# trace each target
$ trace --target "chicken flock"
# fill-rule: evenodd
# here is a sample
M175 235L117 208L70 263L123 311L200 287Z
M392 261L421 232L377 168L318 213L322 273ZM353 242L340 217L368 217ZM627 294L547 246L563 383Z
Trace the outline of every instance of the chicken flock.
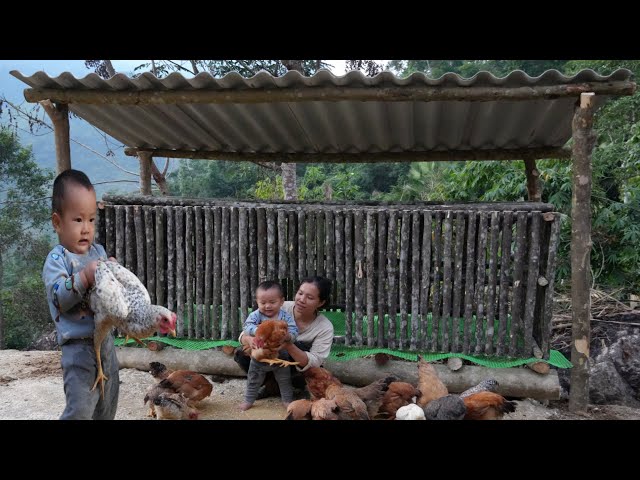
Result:
M498 386L498 382L492 379L488 379L458 395L450 394L433 366L419 356L418 369L418 381L416 386L391 377L378 380L365 387L355 388L345 386L324 367L312 367L304 373L311 399L297 400L288 405L286 419L291 420L366 420L370 419L423 420L486 420L501 419L504 414L514 412L517 404L494 392Z

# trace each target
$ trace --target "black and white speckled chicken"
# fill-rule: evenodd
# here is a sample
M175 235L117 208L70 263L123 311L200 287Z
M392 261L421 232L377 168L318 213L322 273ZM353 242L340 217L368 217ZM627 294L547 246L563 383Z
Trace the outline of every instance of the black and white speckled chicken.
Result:
M100 346L110 330L114 327L140 343L140 339L148 336L157 331L164 333L170 333L175 337L176 315L165 307L158 305L152 305L147 290L135 275L117 262L109 261L99 261L95 273L95 284L89 292L89 304L94 314L95 329L94 340L98 369L97 377L92 390L100 383L102 393L104 397L104 383L107 379L102 370L100 354Z
M491 379L486 379L482 381L477 385L466 390L460 394L460 398L464 398L479 392L487 391L492 392L496 392L499 386L497 380L490 378Z

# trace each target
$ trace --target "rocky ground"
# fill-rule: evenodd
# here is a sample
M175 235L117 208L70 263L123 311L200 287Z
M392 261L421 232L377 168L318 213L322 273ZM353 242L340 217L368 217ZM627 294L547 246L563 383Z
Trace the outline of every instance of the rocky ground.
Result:
M65 403L60 365L60 351L27 351L5 350L0 352L0 419L57 419L63 410ZM201 419L214 420L229 420L284 419L285 411L278 398L269 398L257 401L253 408L245 412L239 411L237 407L242 400L245 383L245 378L229 378L221 383L214 383L213 395L200 404ZM517 411L504 418L511 420L535 420L598 419L614 420L625 419L640 419L640 409L611 405L593 405L585 416L579 416L568 412L566 401L552 402L549 406L530 399L518 401ZM147 411L143 403L145 391L154 381L148 373L132 369L121 369L120 374L120 397L116 419L127 420L145 420Z

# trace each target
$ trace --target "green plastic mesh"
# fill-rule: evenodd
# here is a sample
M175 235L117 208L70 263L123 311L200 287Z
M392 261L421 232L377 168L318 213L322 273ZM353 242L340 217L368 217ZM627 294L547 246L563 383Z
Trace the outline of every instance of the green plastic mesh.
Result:
M410 352L385 348L373 348L346 346L333 344L329 359L337 361L345 361L379 353L385 353L409 361L417 361L419 353L426 361L435 361L453 357L459 357L479 365L494 368L508 368L541 361L546 362L558 368L571 368L572 364L559 352L551 349L549 360L543 360L535 358L520 359L467 355L455 353ZM227 345L235 347L240 346L239 342L231 340L218 340L196 339L165 337L149 337L143 340L150 340L162 342L177 348L189 350L204 350ZM115 338L115 344L119 346L125 345L125 338ZM129 345L138 346L133 339L129 339L126 344Z

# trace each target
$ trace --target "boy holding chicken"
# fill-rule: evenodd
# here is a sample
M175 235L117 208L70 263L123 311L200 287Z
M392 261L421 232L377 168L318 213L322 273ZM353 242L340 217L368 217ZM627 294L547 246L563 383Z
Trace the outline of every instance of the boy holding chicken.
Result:
M282 402L286 406L293 400L293 389L290 369L286 367L287 363L271 359L266 360L272 364L262 362L257 354L258 349L265 350L265 344L273 344L274 339L279 348L286 342L294 342L298 334L298 329L295 321L292 316L281 308L284 303L284 292L282 287L277 281L266 281L257 286L256 297L258 308L245 319L243 331L239 339L245 352L252 352L247 378L247 382L244 401L239 407L242 411L250 409L258 396L258 391L264 380L268 371L272 371L280 389ZM285 321L287 326L287 332L282 331L283 323L279 324L273 320ZM264 323L267 319L271 322ZM277 356L277 349L274 353Z

